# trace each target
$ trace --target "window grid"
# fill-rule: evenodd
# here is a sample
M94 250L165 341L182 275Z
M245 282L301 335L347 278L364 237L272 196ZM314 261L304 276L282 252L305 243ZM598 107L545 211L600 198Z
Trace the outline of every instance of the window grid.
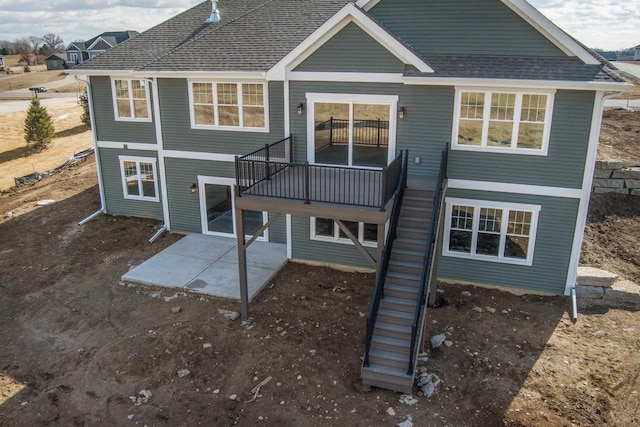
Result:
M159 197L158 198L157 178L155 170L155 160L138 158L120 158L123 183L123 187L124 197L128 199L133 199L154 201L158 201Z
M140 80L124 79L116 79L113 81L114 91L114 103L116 119L133 120L146 120L150 119L148 106L149 102L148 93L144 81Z
M190 82L191 102L192 125L196 126L230 128L237 128L266 129L265 85L261 83L242 84L238 83Z
M345 234L337 223L331 219L311 217L311 239L315 240L332 242L346 244L353 244L350 238ZM377 229L378 225L352 221L342 221L345 226L349 229L363 246L368 247L377 247Z
M450 219L445 235L444 254L457 257L481 259L512 263L531 265L533 257L533 248L532 244L535 234L538 207L534 206L529 210L516 207L500 207L486 206L486 202L479 201L467 204L459 204L449 200L447 202Z
M495 151L509 151L516 150L521 153L546 155L551 118L548 110L552 99L552 93L546 94L495 91L459 91L459 107L457 111L458 118L453 137L453 147L477 150L491 149ZM489 101L489 109L484 108L485 99Z

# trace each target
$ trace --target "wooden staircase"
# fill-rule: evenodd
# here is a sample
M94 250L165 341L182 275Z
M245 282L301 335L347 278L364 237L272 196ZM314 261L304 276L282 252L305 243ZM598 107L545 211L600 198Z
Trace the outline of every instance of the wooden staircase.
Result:
M411 358L412 325L419 295L420 282L433 208L434 191L412 187L410 182L405 190L389 264L387 275L384 284L384 294L381 300L374 327L369 354L368 366L363 366L361 372L364 386L374 386L408 394L412 393L415 369L416 357ZM417 343L422 342L421 328Z

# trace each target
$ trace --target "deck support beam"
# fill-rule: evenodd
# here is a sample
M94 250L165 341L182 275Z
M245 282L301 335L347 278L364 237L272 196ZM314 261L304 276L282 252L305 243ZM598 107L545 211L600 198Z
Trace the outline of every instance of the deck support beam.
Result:
M377 268L378 263L367 251L358 239L346 226L342 221L334 218L333 219L346 236L353 242L356 247L363 255L368 262L375 268Z
M244 224L244 210L241 208L237 208L235 212L236 229L238 244L237 243L238 255L239 271L240 293L241 319L244 321L248 320L249 316L248 276L247 275L246 252Z

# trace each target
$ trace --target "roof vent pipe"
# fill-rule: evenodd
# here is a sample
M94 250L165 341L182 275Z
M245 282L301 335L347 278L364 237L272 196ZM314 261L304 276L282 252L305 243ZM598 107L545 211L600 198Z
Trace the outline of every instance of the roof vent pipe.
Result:
M214 0L211 1L212 5L212 11L210 17L205 20L205 23L215 23L219 22L221 18L217 6L218 1Z

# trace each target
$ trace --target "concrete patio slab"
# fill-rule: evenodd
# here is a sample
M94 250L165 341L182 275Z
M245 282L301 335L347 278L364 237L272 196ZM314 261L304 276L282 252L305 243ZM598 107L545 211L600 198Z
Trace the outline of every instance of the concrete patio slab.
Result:
M190 234L123 275L122 281L159 286L185 289L214 296L238 300L240 299L237 241L232 238L194 234ZM249 297L250 302L287 261L285 245L267 242L255 241L247 250L247 268Z

